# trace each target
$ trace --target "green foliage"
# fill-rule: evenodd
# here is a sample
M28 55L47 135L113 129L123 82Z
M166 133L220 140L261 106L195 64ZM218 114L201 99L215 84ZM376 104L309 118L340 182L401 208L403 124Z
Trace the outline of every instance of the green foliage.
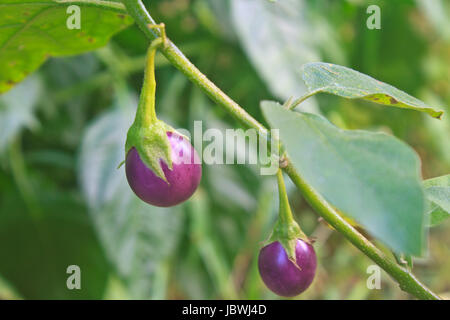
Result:
M76 3L80 7L81 29L68 29L66 22L70 15L66 11L70 3L66 3L48 0L34 0L30 1L16 0L5 0L0 5L0 63L0 93L6 91L34 71L48 58L52 56L61 56L78 54L104 46L112 35L131 24L133 19L119 10L108 10L93 6L88 3Z
M62 192L49 187L44 181L40 181L42 190L36 189L36 195L40 200L38 206L31 210L21 203L21 195L15 191L13 184L3 184L0 206L0 272L20 296L27 299L100 299L103 295L109 273L109 267L102 250L97 241L97 236L88 218L85 206L76 195ZM83 290L67 290L66 281L69 276L66 272L67 267L74 264L78 265L82 272L81 285ZM4 177L0 176L3 182Z
M301 176L333 205L353 218L375 236L397 251L416 255L420 255L424 246L425 237L424 222L424 199L419 171L420 161L414 151L401 141L385 134L362 131L343 130L336 127L323 117L306 113L298 113L288 110L275 102L262 102L262 108L266 118L272 128L280 130L280 139L285 146L294 166L298 169Z
M263 285L257 271L257 252L272 230L278 210L275 179L259 177L258 167L247 165L205 165L200 189L186 205L174 210L155 209L139 201L130 191L122 170L115 169L122 159L126 130L131 125L137 101L124 99L121 93L137 96L140 90L148 41L136 25L113 36L107 48L79 56L50 58L36 73L39 89L35 99L31 100L34 85L24 82L0 97L0 141L3 151L0 155L0 297L45 298L158 298L162 299L275 298ZM450 104L448 39L434 16L437 12L449 22L448 5L436 10L435 1L426 1L427 12L412 1L382 1L382 30L365 30L366 2L297 0L275 2L239 0L143 1L155 19L166 24L169 37L196 66L252 115L263 122L259 106L261 100L282 100L307 93L300 74L301 64L320 60L347 66L385 81L433 105L442 106L446 112L441 121L395 108L382 108L358 99L343 99L330 95L318 95L311 100L326 117L341 128L384 131L405 141L420 154L424 179L450 173L448 140L450 124L448 113ZM383 290L370 290L366 288L367 267L373 263L338 234L321 222L290 182L285 181L293 213L307 235L315 236L319 267L315 284L298 299L409 299L388 276L382 274ZM156 55L157 116L177 128L186 128L193 132L193 120L203 120L203 129L238 127L236 121L211 103L208 98L162 56ZM413 272L439 293L447 292L450 282L448 244L450 240L447 221L430 230L429 257L415 263ZM78 263L82 270L82 293L65 289L67 265ZM50 238L48 250L44 250L32 228L36 208L42 215L44 239ZM83 30L83 11L98 9L81 2L82 30L65 30L63 42L70 45L83 40L69 36ZM14 74L4 50L0 49L0 79L9 74L22 79L21 73ZM109 10L111 28L102 31L112 35L120 29L115 18L118 11ZM48 42L43 34L27 29L34 36L23 40L36 45ZM10 153L14 146L22 155L24 172L17 172L17 161ZM4 12L13 5L0 1L0 26L5 25ZM68 4L52 2L65 18ZM246 5L258 8L259 15L245 13ZM303 9L301 13L288 11L288 2ZM12 19L25 19L17 10ZM0 38L6 35L8 28L1 28Z

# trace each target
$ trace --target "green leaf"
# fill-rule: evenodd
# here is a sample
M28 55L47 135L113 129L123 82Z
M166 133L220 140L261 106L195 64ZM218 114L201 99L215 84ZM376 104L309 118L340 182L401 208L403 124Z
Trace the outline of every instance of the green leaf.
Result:
M443 111L435 109L427 105L423 102L392 86L377 80L371 77L346 67L322 62L316 62L303 65L303 79L308 87L309 95L324 92L351 99L359 98L375 102L380 104L426 112L433 117L437 118L441 118Z
M421 254L425 240L424 215L424 193L421 186L420 169L420 161L416 153L408 146L394 137L381 133L375 133L358 130L343 130L336 127L323 117L307 113L299 113L287 110L276 103L266 101L261 104L265 116L272 128L280 129L280 138L286 149L294 166L305 180L309 184L333 205L353 218L375 236L396 251L416 255Z
M38 68L48 57L53 56L75 55L104 46L112 35L131 24L133 20L121 10L117 8L107 8L95 6L95 1L71 3L67 1L35 0L3 0L0 4L0 93L8 90ZM80 29L67 29L67 19L75 13L67 13L67 9L72 3L80 7Z
M429 226L435 226L440 224L450 217L450 174L443 176L437 177L430 179L424 181L423 184L425 188L425 193L428 200L430 208L428 212L430 216Z
M161 208L150 206L139 199L131 190L126 180L124 167L118 170L117 165L122 159L128 126L132 123L135 110L127 106L136 106L138 101L128 101L118 109L108 112L95 121L87 130L82 143L79 165L79 174L83 192L89 206L90 212L102 244L110 261L126 285L131 297L136 299L149 298L152 293L154 275L162 263L171 253L178 239L181 223L182 207L168 208Z

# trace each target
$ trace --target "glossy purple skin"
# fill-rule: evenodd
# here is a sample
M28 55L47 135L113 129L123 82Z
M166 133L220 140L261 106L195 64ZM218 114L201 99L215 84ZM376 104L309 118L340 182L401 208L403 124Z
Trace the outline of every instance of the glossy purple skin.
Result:
M171 154L173 166L171 171L163 161L160 162L164 173L168 183L154 174L141 160L140 156L135 148L131 148L126 157L126 174L129 185L136 195L142 200L152 205L162 207L167 207L174 206L183 202L189 198L195 191L200 183L202 172L201 164L197 153L188 140L181 136L175 133L167 132L167 136L169 140L172 150Z
M296 251L296 261L300 269L295 266L294 263L289 260L286 252L280 243L276 241L262 248L259 255L258 262L259 271L263 281L269 289L278 295L286 297L292 297L298 295L307 289L313 281L315 275L317 263L316 255L313 246L297 238Z

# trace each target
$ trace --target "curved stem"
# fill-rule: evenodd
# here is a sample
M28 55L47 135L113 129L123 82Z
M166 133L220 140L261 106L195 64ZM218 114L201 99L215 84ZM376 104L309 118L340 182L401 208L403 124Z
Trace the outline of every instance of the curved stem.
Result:
M318 92L311 92L299 98L290 104L288 105L288 109L291 110L295 109L296 107L310 97L316 94Z
M284 169L302 193L304 197L317 212L320 215L331 225L357 247L361 251L381 267L399 283L401 289L421 299L441 299L425 286L408 271L397 264L386 256L338 214L331 205L322 198L301 178L299 174L293 166L290 164ZM168 41L168 46L161 50L165 57L186 76L203 90L211 99L224 108L231 114L245 125L258 130L258 133L266 137L268 130L222 91L194 66L172 42ZM151 17L140 0L122 0L128 12L150 40L160 36L157 30L148 28L148 24L156 24Z

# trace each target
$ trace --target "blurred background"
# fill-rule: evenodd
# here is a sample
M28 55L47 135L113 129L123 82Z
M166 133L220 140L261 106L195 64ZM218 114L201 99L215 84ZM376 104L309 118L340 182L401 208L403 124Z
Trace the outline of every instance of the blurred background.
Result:
M258 273L255 259L262 244L268 237L277 214L276 181L271 177L260 177L258 167L245 165L204 165L201 186L190 201L171 209L160 209L141 202L128 188L123 169L115 169L123 159L126 132L132 121L142 80L147 40L135 25L114 36L106 48L78 56L49 59L37 72L0 97L0 299L278 299L263 284ZM381 10L381 30L368 30L366 8L375 1L351 0L279 0L275 3L263 0L155 0L144 2L156 21L165 23L169 37L207 76L258 120L263 121L259 107L259 100L269 99L281 101L301 96L304 90L299 67L306 62L324 61L348 66L395 86L447 112L441 122L418 112L380 106L367 102L339 98L323 94L308 100L304 108L324 114L339 127L387 132L407 142L421 156L423 178L429 178L450 173L450 2L443 0L377 0ZM367 267L373 263L341 236L320 221L292 184L288 184L290 199L296 217L307 234L317 238L318 273L311 288L295 299L410 299L383 271L381 290L366 289ZM204 128L237 128L239 124L213 103L162 56L157 56L157 110L159 117L174 127L192 130L194 120L202 120ZM428 255L415 261L413 272L436 292L448 297L450 292L450 226L448 222L430 230ZM68 290L66 267L75 264L81 267L81 290Z

